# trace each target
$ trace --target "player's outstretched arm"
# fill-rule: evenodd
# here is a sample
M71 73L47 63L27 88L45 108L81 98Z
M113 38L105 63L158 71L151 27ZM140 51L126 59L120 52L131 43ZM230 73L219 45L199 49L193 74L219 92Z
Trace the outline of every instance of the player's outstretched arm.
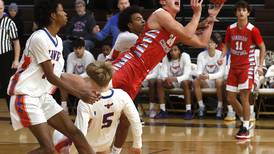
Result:
M123 97L125 105L123 109L123 111L129 121L131 126L130 125L131 129L133 138L133 150L132 152L136 153L136 154L141 152L142 142L142 126L140 118L137 110L133 102L126 92L124 92L125 94Z

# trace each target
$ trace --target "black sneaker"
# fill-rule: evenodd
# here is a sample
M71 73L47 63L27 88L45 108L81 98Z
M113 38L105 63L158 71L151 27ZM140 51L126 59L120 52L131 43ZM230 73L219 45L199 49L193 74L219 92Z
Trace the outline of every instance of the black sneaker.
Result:
M160 110L160 112L153 118L158 119L167 118L168 116L166 111Z
M245 127L242 126L244 125L241 125L239 130L237 134L236 133L236 138L239 139L249 139L250 137L250 135L249 130Z

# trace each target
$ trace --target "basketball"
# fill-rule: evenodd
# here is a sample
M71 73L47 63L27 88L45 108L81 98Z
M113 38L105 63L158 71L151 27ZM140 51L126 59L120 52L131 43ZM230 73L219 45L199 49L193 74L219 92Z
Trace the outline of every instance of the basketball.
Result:
M226 0L210 0L210 2L216 5L219 5L225 3Z

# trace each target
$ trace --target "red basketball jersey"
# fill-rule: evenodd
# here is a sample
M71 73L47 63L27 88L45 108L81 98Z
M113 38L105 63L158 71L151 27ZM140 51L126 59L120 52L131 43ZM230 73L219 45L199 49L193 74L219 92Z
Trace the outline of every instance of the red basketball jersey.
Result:
M241 69L245 69L250 67L251 66L255 66L255 47L263 42L262 36L261 35L259 29L250 23L247 24L244 28L240 29L239 28L236 23L234 23L227 28L225 39L225 43L230 45L231 59L231 68Z

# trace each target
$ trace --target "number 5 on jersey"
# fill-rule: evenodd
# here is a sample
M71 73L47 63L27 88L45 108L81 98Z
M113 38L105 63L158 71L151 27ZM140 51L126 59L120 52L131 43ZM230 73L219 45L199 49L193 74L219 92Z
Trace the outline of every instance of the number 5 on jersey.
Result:
M111 126L112 122L112 119L111 118L114 114L114 112L109 112L111 113L104 114L103 117L103 121L102 122L103 124L101 128L104 129L102 128L107 128Z

